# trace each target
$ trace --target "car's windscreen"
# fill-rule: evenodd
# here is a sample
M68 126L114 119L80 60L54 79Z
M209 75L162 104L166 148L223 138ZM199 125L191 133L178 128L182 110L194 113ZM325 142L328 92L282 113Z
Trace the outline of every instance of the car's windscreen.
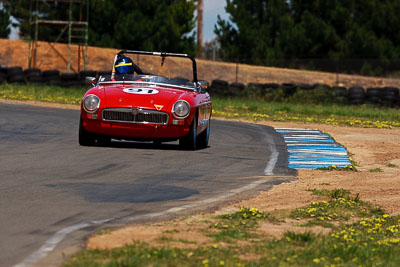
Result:
M162 86L171 87L189 90L195 90L194 83L187 80L176 78L170 78L161 76L145 75L140 75L126 74L120 75L116 74L113 78L111 75L104 75L100 76L98 80L98 84L124 84L122 83L136 84L155 85Z

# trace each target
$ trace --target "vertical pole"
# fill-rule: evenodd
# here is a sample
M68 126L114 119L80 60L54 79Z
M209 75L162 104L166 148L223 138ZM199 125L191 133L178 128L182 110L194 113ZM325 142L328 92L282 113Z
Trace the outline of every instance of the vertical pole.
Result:
M37 50L38 32L38 13L40 12L39 9L38 2L40 1L36 1L36 7L35 30L34 42L33 46L34 52L33 59L33 63L32 67L34 68L36 67L37 55Z
M216 45L214 42L213 47L213 61L217 60L216 59Z
M339 60L341 59L337 59L336 62L336 85L339 86Z
M86 14L85 38L84 58L84 70L87 70L87 59L88 41L88 34L89 16L89 9L90 1L88 0L86 0L87 7Z
M202 53L203 32L203 0L198 0L197 9L197 43L199 48L197 57L201 57Z
M78 68L77 69L79 73L80 71L80 67L81 53L81 46L82 45L78 44Z
M70 71L71 69L71 44L72 26L72 0L70 0L69 18L68 27L68 57L67 70Z
M30 6L29 11L30 9L29 22L29 43L28 60L28 68L31 68L32 66L32 0L30 0Z
M82 43L83 42L79 41L78 46L78 65L77 69L79 73L81 70L81 49L82 51L82 56L83 54ZM80 0L79 5L80 5L79 10L80 10L79 13L79 22L82 22L82 1L84 0ZM82 36L78 37L81 38L81 37Z
M238 78L239 66L238 59L236 62L236 73L235 82L238 82Z

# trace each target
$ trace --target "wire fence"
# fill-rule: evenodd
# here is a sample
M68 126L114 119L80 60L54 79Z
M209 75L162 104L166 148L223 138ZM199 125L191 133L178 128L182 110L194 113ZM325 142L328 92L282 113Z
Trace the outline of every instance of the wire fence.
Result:
M210 60L252 65L263 65L269 67L277 67L304 70L311 70L335 73L344 74L354 74L366 76L400 78L400 60L386 59L358 58L335 59L327 58L307 58L285 59L273 59L267 64L263 63L261 59L239 58L241 57L231 60L222 60L219 54L217 48L212 47L204 50L203 51L201 58Z

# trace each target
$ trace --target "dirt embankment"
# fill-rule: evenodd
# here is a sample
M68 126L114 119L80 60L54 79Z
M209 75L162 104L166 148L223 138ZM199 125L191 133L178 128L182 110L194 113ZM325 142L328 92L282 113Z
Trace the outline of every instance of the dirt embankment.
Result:
M378 205L390 214L396 215L400 214L400 130L354 128L314 124L270 122L264 122L263 124L276 127L311 128L325 131L332 135L337 141L347 147L348 151L354 154L353 159L359 163L359 172L310 170L300 170L296 181L275 186L269 191L262 192L258 195L247 200L224 207L215 213L234 211L241 207L254 207L266 212L282 212L305 206L316 198L307 189L337 189L341 188L349 190L354 194L358 193L361 200L371 202ZM212 214L203 214L183 219L148 225L134 225L105 234L94 236L88 240L87 247L93 249L108 249L122 246L137 241L143 241L157 247L161 239L168 233L171 240L182 240L168 245L175 247L184 247L197 246L211 242L197 231L207 219ZM262 229L265 234L278 238L287 231L298 231L298 221L287 220L283 223L277 224L269 224ZM381 172L370 172L379 168Z
M243 64L236 64L197 59L199 79L206 80L210 82L215 79L220 79L232 82L240 82L245 84L252 83L302 83L311 84L320 83L327 84L332 86L337 84L348 87L358 85L358 86L369 87L375 86L380 87L389 86L400 87L400 79L379 78L373 77L366 77L355 75L347 75L341 74L337 77L335 73L328 73L313 71L296 70L280 68L255 66ZM63 72L67 72L68 46L65 44L53 43L50 45L46 42L38 42L37 57L37 63L36 67L44 70L53 69L57 69ZM10 67L15 66L20 66L28 69L29 43L19 40L0 39L0 64L5 64ZM88 69L101 71L106 70L111 70L112 65L115 54L120 50L116 49L93 47L88 47L88 60L87 65ZM161 69L159 59L157 58L153 68L148 69L144 68L144 71L152 73L162 73L176 78L176 76L190 78L192 74L190 61L183 59L167 59L165 68ZM71 52L72 60L72 67L77 71L78 54L78 50L77 46L72 46ZM150 60L146 59L142 56L138 57L134 56L132 59L142 67ZM81 69L83 69L83 63L81 60Z

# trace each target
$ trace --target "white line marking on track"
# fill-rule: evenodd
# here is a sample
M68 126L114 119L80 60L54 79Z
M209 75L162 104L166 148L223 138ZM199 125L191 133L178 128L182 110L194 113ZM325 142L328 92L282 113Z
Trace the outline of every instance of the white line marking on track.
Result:
M290 164L294 164L311 165L323 165L327 164L334 165L349 165L352 163L342 162L337 161L335 162L333 161L329 162L325 162L311 161L307 162L299 161L291 161Z
M57 232L42 245L39 249L23 260L23 261L16 265L13 266L17 267L22 267L31 266L35 264L38 260L52 251L65 237L67 235L75 231L91 226L100 225L112 220L113 219L105 219L107 220L92 221L73 225L66 227L62 229Z
M272 137L265 131L264 132L264 133L266 137L267 144L270 151L271 157L267 164L265 169L264 170L264 174L268 176L270 176L274 175L273 170L277 162L279 155L279 153L276 148L275 142L274 142Z
M287 131L287 130L295 132L321 132L317 129L313 129L301 128L275 128L275 130L280 131Z
M328 143L324 144L316 143L288 143L287 146L324 146L339 147L339 145L334 143Z
M45 242L38 250L34 252L22 261L13 267L27 267L35 265L37 262L45 257L54 250L59 243L69 234L75 231L86 228L90 226L96 226L115 220L114 218L104 220L92 221L77 224L66 227L58 231ZM268 182L271 178L264 177L258 180L239 188L231 190L220 196L199 201L192 204L171 208L165 211L152 213L144 215L138 215L123 219L123 222L133 222L145 218L149 218L149 219L179 212L184 210L193 208L223 200L230 197L245 191L253 189L262 184ZM267 176L272 176L274 175L273 171L277 162L279 155L272 137L265 131L263 131L266 137L269 151L270 149L271 156L263 173Z

